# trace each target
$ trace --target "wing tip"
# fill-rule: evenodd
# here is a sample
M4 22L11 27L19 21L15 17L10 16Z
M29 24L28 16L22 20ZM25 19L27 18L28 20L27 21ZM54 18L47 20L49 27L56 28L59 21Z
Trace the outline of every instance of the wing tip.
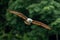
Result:
M45 29L52 30L52 29L53 28L49 27Z

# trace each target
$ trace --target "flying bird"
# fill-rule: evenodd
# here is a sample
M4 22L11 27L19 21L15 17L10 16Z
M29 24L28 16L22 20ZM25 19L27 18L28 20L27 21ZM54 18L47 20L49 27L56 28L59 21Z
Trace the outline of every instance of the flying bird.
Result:
M46 29L52 30L51 29L48 25L47 25L39 21L37 21L27 17L22 13L10 10L9 11L9 12L18 16L24 20L25 24L29 25L33 24L44 27Z

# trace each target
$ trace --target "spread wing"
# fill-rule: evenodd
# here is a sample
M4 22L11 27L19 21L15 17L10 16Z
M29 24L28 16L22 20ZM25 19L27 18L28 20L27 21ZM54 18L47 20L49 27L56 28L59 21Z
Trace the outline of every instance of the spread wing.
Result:
M41 22L34 20L33 19L32 24L33 24L41 26L47 29L51 30L51 28L47 25ZM26 21L27 19L27 17L21 13L19 12L9 10L9 12L14 14L20 17ZM24 22L28 24L30 23L26 22Z
M19 12L9 10L9 12L14 14L20 17L25 20L27 19L27 17L21 13Z
M47 25L41 22L33 20L32 23L33 24L41 26L47 29L51 30L51 28Z

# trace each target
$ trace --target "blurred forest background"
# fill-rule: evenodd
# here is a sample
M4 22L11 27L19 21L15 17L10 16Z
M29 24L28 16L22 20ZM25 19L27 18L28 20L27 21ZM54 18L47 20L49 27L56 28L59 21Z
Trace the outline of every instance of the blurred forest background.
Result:
M59 38L60 36L60 0L0 0L0 40L60 40ZM7 13L7 9L15 10L21 12L27 16L28 17L32 18L32 19L40 21L48 25L52 28L52 30L48 30L39 26L35 25L31 25L29 26L24 23L22 19L15 15L11 14L8 12Z

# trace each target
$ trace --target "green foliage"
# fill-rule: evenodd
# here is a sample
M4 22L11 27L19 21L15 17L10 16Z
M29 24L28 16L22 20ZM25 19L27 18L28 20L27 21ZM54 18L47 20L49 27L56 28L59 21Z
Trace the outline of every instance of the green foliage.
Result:
M60 0L59 2L56 0L9 0L8 5L8 9L13 10L15 10L21 12L28 17L32 18L32 19L40 21L48 25L52 28L52 30L48 30L44 28L43 28L40 26L35 25L31 24L30 26L26 25L22 19L17 16L13 14L10 14L7 10L5 14L2 15L6 15L3 17L7 20L4 22L4 24L0 21L1 22L0 27L1 25L0 29L1 27L0 31L1 29L1 34L0 32L1 36L0 39L3 40L14 40L12 39L17 40L49 40L48 37L49 39L49 35L59 33L60 34L59 30L60 32L60 2L59 4ZM6 34L4 30L6 26L9 26L7 27L11 28L9 32L7 33ZM1 2L0 4L2 4ZM3 32L2 30L3 28ZM7 9L7 8L6 7L6 9ZM7 30L8 30L8 29L7 28Z

